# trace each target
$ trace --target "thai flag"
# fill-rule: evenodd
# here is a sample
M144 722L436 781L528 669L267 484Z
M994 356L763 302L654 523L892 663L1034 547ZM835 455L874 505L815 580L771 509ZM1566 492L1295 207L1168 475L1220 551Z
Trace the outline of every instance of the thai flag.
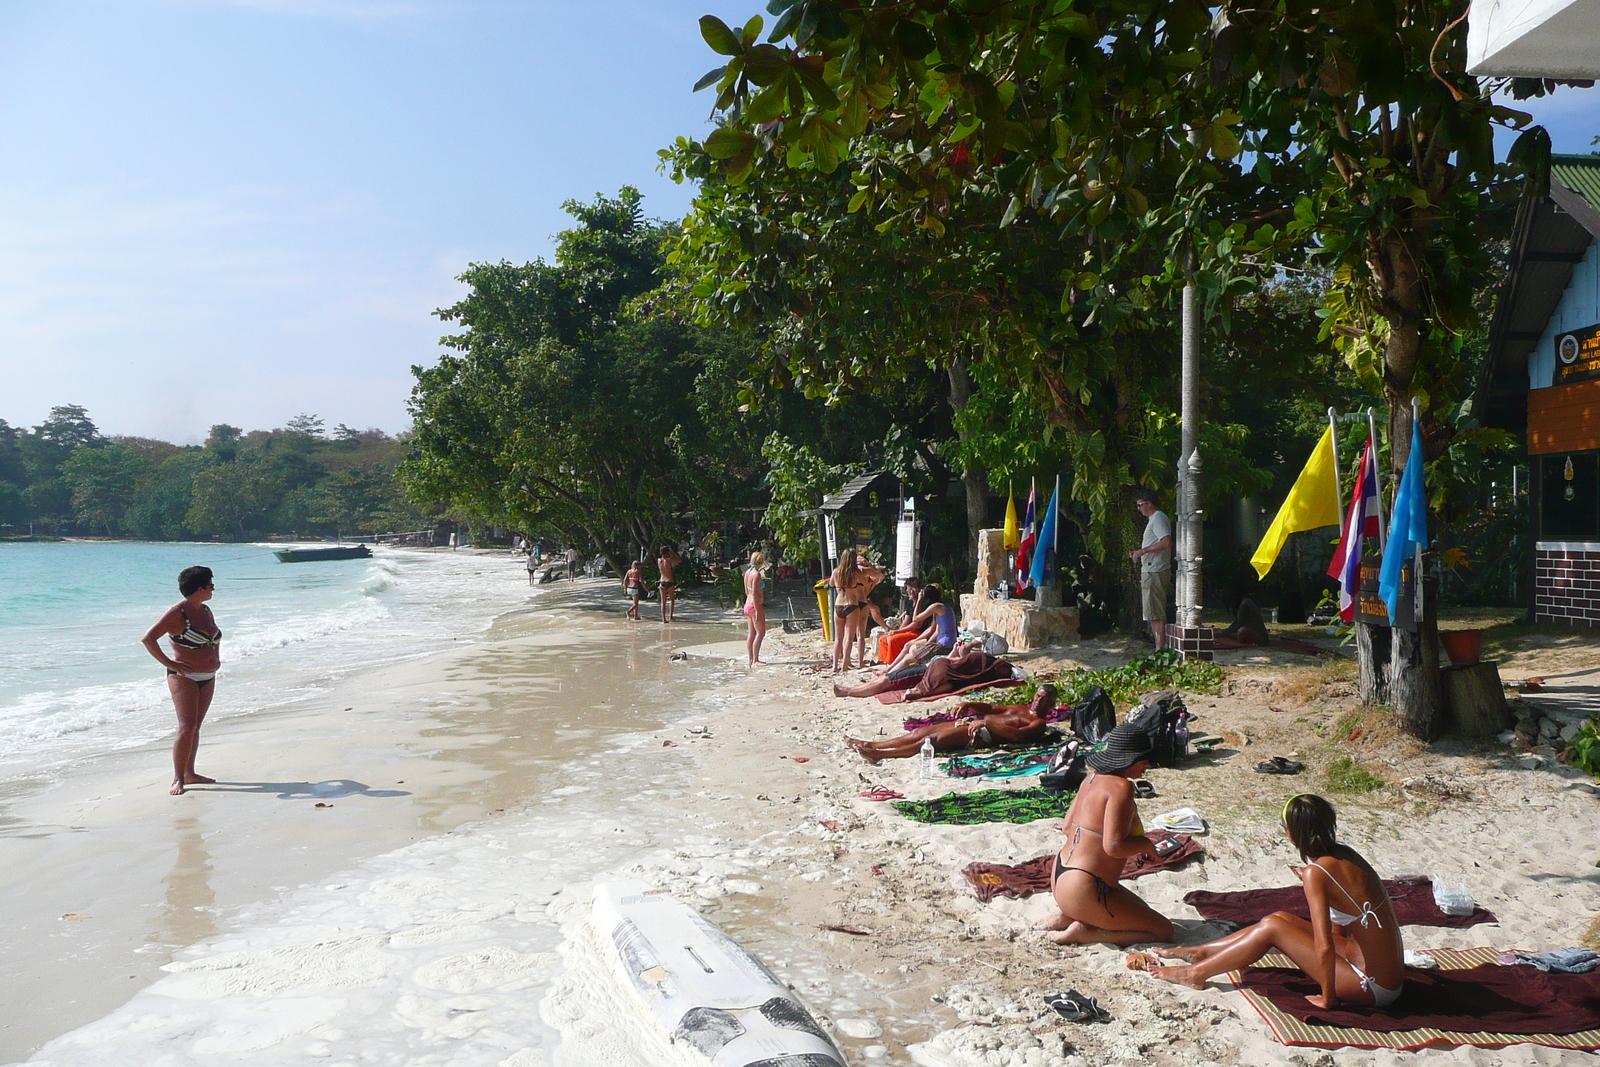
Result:
M1026 586L1028 579L1030 557L1038 538L1038 530L1036 518L1035 487L1032 479L1030 479L1030 489L1016 562L1020 574L1019 585Z
M1352 622L1360 592L1363 537L1378 537L1380 533L1378 483L1373 443L1370 437L1362 456L1343 533L1327 573L1340 582L1340 618L1346 622Z

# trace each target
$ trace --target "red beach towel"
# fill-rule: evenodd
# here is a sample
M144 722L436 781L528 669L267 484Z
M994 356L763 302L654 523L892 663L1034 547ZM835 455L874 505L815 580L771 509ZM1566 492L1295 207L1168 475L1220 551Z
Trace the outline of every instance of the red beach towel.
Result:
M1017 865L973 862L961 871L981 902L988 903L998 896L1021 898L1050 891L1052 869L1056 854L1050 853ZM1178 868L1192 858L1205 855L1203 846L1189 835L1174 835L1157 830L1148 834L1153 841L1175 836L1181 847L1169 856L1159 857L1145 855L1128 858L1122 874L1122 880L1130 880L1161 870Z
M1192 891L1184 897L1184 902L1192 906L1207 920L1221 920L1249 926L1275 911L1285 911L1309 921L1310 913L1303 887L1297 885L1292 887L1226 892ZM1450 916L1439 910L1433 899L1431 883L1390 880L1384 883L1399 922L1403 925L1463 928L1483 923L1498 922L1493 915L1481 907L1476 907L1470 916Z
M1233 979L1284 1044L1410 1049L1433 1045L1466 1045L1498 1047L1522 1041L1585 1050L1600 1048L1600 971L1580 976L1541 972L1529 965L1504 966L1493 963L1495 949L1450 950L1432 949L1442 968L1434 972L1406 968L1405 986L1398 1000L1388 1009L1344 1006L1332 1011L1313 1007L1305 997L1321 991L1316 982L1279 955L1268 956L1260 962L1273 965L1233 973Z

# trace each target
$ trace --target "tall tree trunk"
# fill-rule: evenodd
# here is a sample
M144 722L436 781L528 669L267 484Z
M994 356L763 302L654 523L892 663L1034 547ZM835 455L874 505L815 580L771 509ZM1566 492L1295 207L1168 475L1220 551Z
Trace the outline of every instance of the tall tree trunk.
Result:
M1412 436L1411 392L1422 349L1425 295L1414 249L1422 240L1408 228L1397 228L1384 235L1369 262L1380 290L1381 307L1390 329L1384 356L1384 383L1389 410L1392 485L1397 489L1409 458ZM1390 704L1402 729L1423 740L1432 740L1442 729L1442 701L1437 656L1436 598L1423 591L1424 614L1416 634L1397 629L1391 632L1388 685ZM1363 679L1382 670L1370 647L1360 666Z
M1359 669L1359 692L1363 704L1385 704L1389 702L1389 690L1388 681L1391 658L1391 632L1389 628L1356 622L1356 635Z
M966 498L967 542L967 562L969 574L976 574L978 563L978 547L979 533L988 523L988 483L986 467L970 461L964 465L961 476ZM956 417L958 433L964 441L967 435L960 429L961 421L960 416L965 411L971 395L971 383L965 355L952 360L948 369L951 405Z

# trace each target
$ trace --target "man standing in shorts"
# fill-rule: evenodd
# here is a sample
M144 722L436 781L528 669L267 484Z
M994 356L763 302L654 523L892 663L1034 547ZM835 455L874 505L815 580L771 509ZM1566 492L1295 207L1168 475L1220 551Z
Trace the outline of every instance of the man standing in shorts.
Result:
M1172 565L1172 526L1169 517L1157 507L1155 495L1142 487L1134 493L1138 509L1147 520L1140 548L1129 553L1131 559L1141 563L1140 578L1142 617L1148 623L1152 639L1158 649L1164 646L1166 608L1171 589Z

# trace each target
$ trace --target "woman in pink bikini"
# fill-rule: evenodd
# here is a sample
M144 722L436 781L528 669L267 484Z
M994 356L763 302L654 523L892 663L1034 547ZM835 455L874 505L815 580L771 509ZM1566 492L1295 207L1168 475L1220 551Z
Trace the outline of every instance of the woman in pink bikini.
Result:
M764 594L764 573L765 563L764 554L758 550L751 553L748 567L743 576L746 599L743 610L748 622L747 637L747 650L750 666L761 665L760 652L766 629Z
M214 592L213 572L207 567L197 566L184 569L177 580L183 599L167 611L144 636L141 642L153 657L166 668L166 681L176 709L179 727L173 750L175 777L169 791L174 796L183 794L187 785L213 783L215 779L199 775L194 768L200 729L214 695L214 679L220 665L219 643L222 635L207 604ZM170 657L163 652L158 642L162 635L168 636L173 650Z
M1152 953L1131 953L1127 966L1198 989L1212 976L1247 967L1274 950L1284 953L1321 986L1321 993L1307 998L1315 1007L1330 1011L1342 1004L1387 1008L1399 997L1403 986L1404 950L1399 924L1379 875L1360 854L1336 841L1336 815L1331 804L1317 795L1299 794L1285 805L1283 817L1288 837L1307 864L1293 868L1304 885L1311 921L1280 911L1243 930L1204 945L1159 950L1189 961L1183 966L1162 965Z

